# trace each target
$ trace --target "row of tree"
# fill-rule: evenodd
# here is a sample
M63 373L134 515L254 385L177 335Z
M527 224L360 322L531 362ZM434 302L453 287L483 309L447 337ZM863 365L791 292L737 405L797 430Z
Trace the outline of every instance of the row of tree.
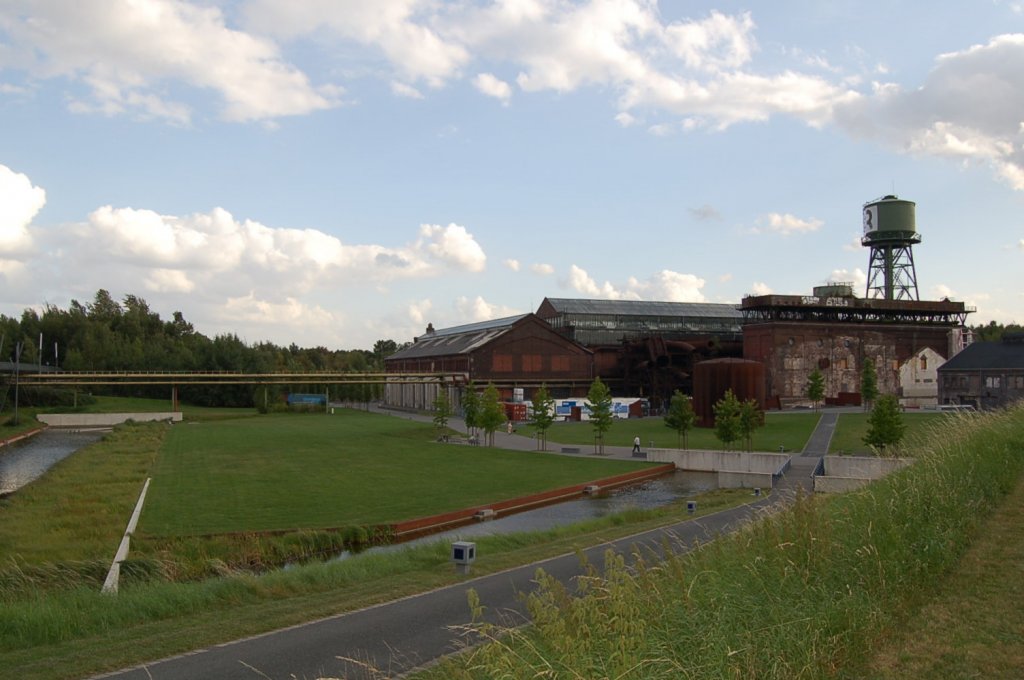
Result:
M41 313L31 309L25 310L20 319L0 315L0 360L18 362L24 366L56 367L72 371L125 371L240 372L253 373L330 371L359 373L382 371L384 358L400 348L394 340L378 340L372 349L331 350L322 346L303 348L294 343L286 347L267 342L248 344L234 334L223 334L210 338L196 331L180 312L174 312L170 320L163 320L140 296L128 295L119 303L105 290L99 290L91 303L83 305L74 299L66 310L47 304ZM181 399L200 405L239 406L262 405L264 391L247 386L189 386L180 388ZM379 396L380 387L375 385L333 385L329 389L331 399L369 401ZM285 393L292 391L323 391L323 386L293 385L268 387L274 401L281 401ZM129 390L133 396L166 397L166 388L140 387ZM114 393L126 394L127 388L113 388Z

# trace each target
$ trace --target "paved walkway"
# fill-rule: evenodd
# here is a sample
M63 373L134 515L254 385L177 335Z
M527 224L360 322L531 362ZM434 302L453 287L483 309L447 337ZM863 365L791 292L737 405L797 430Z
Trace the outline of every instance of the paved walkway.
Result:
M235 680L313 678L370 678L363 664L380 670L389 678L459 650L461 644L459 631L471 621L466 592L471 588L478 592L488 621L516 626L527 621L521 594L533 590L538 567L567 584L584 572L577 554L571 553L479 578L468 578L462 583L350 613L204 649L100 677L128 680ZM662 556L666 545L674 552L686 552L697 542L709 541L791 500L796 493L809 493L814 458L794 457L789 470L771 494L744 506L591 547L583 552L589 562L601 566L607 549L630 555L635 550ZM505 448L535 450L534 439L502 432L496 434L496 445ZM606 455L632 459L631 447L606 447ZM478 565L486 564L487 554L477 556ZM592 450L582 446L580 455L592 455ZM414 414L391 414L397 417L420 418ZM453 428L465 427L453 420ZM556 454L562 446L553 444Z

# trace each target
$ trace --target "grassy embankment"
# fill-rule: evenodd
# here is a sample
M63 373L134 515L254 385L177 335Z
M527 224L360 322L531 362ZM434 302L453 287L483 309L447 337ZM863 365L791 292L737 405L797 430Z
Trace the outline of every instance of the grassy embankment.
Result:
M815 413L770 413L766 414L765 426L755 431L753 438L753 451L778 452L782 446L787 452L800 451L821 417ZM614 420L611 428L605 435L605 446L631 447L635 436L640 436L643 448L680 448L680 443L676 432L665 425L662 417L651 417L639 419ZM548 450L557 450L557 444L594 446L594 431L592 422L582 421L578 422L555 422L547 432ZM719 450L723 448L712 428L694 428L688 434L687 448ZM518 427L517 432L525 436L533 436L533 429L526 425ZM733 445L733 450L743 450L742 444L738 442Z
M439 513L466 484L464 467L476 472L474 478L507 495L513 456L521 467L541 466L541 477L513 479L527 491L634 469L636 463L510 452L435 444L431 427L382 416L348 414L334 417L272 417L191 425L130 425L116 430L108 439L61 462L49 474L0 503L0 546L6 558L0 569L0 666L20 677L74 677L304 621L458 581L448 562L447 545L441 543L385 554L369 554L334 563L316 563L260 575L224 569L225 577L196 582L168 582L162 578L174 573L165 563L214 561L201 539L185 544L196 549L193 555L163 555L156 548L155 532L256 528L260 525L239 509L249 504L255 518L276 519L257 508L271 502L291 518L281 526L325 525L375 519L359 507L387 500L383 487L415 514ZM652 511L639 511L552 531L478 539L482 555L474 570L480 575L685 518L685 509L678 506ZM98 588L145 477L152 474L153 509L144 511L141 529L150 535L135 542L120 596L100 596ZM330 494L329 512L318 506L287 503L324 493L324 475L348 489L347 495ZM701 499L702 514L748 500L747 492L720 492ZM263 500L262 476L270 476L289 491ZM447 479L459 486L433 497L424 488L444 486ZM234 521L218 526L213 516L223 513ZM215 505L200 502L205 495L219 497ZM369 459L376 468L361 467Z
M932 435L914 447L917 463L856 493L802 500L792 508L693 553L658 564L627 568L621 556L610 556L604 568L582 583L579 598L540 573L540 588L527 599L535 625L510 632L482 625L480 631L497 639L424 673L426 678L738 678L873 677L874 649L939 592L936 587L952 574L973 539L983 533L985 520L1019 484L1024 466L1024 408L977 417L942 418ZM1019 590L1019 577L1009 591L1009 581L996 581L994 598L1012 599ZM1020 669L1010 661L990 677L1013 677ZM1019 659L1021 645L1018 628L1014 657Z

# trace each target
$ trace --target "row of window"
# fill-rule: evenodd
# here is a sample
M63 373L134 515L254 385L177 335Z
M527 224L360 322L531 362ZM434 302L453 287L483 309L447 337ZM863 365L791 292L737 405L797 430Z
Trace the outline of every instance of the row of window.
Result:
M943 383L946 388L954 388L967 389L969 385L969 377L965 375L945 375ZM1009 376L1005 378L1006 389L1013 389L1024 390L1024 376ZM1001 389L1003 385L1003 376L986 376L984 379L984 387L988 389Z
M524 355L519 355L521 367L520 371L526 373L539 373L543 371L543 355ZM496 373L504 372L509 373L514 372L514 355L506 354L494 354L492 361L492 371ZM551 366L550 371L555 373L571 371L571 364L570 357L566 356L551 355L550 360Z

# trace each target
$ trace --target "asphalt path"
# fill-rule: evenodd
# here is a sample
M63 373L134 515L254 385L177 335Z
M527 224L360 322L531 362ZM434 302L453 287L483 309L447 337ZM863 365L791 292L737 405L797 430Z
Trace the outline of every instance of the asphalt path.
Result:
M586 572L577 553L572 553L478 578L469 578L465 582L365 609L200 650L99 677L129 680L225 680L341 678L371 678L367 666L390 678L461 649L468 643L464 633L471 618L467 597L469 589L476 590L485 609L484 620L511 626L527 622L522 594L532 591L538 567L567 584ZM663 558L664 546L678 553L737 528L791 495L783 490L746 505L592 547L583 552L590 563L602 566L607 549L628 555L637 552ZM485 564L486 555L478 555L477 564Z
M476 642L468 628L472 618L466 593L474 588L484 608L484 621L515 627L527 622L523 595L532 591L539 568L571 587L572 581L586 572L578 553L568 554L465 581L447 587L320 620L206 648L97 677L124 680L304 680L318 678L344 678L351 679L393 677L432 662ZM642 554L655 559L663 558L666 548L678 554L733 530L793 498L798 486L806 492L810 481L799 457L771 494L746 505L590 547L583 552L588 563L603 567L606 550L627 555ZM501 433L508 439L497 445L512 448L533 447L532 439ZM614 457L632 457L628 449L607 451ZM486 565L487 555L478 553L477 566ZM817 429L831 432L827 424Z

